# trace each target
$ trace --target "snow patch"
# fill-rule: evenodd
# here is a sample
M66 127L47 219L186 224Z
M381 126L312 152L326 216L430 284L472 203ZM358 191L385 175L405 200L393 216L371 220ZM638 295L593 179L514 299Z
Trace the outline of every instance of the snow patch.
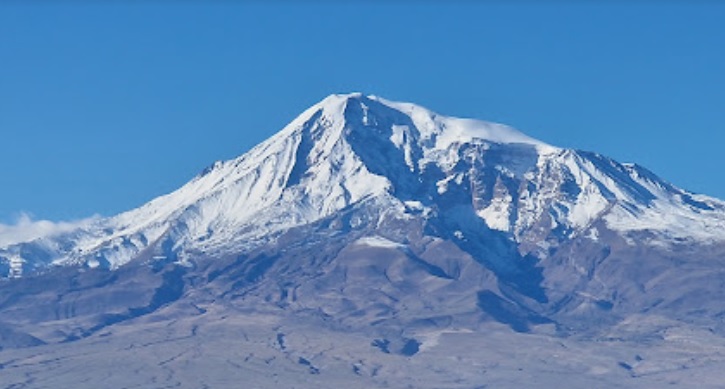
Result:
M395 242L383 237L375 235L375 236L364 237L357 240L355 244L381 248L396 249L404 248L405 245Z
M590 228L587 232L587 233L586 237L594 241L598 241L599 239L599 230L596 228Z
M490 228L496 230L506 232L510 230L510 211L512 199L511 195L507 195L499 198L494 198L489 206L476 212L479 217L483 219Z

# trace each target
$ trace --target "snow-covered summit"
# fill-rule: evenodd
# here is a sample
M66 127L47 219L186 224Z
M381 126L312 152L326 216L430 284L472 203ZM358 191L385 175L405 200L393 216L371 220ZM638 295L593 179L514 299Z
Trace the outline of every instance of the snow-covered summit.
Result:
M409 121L413 124L424 142L433 142L435 148L445 148L455 142L463 143L477 140L505 144L526 144L535 146L549 152L554 152L560 150L537 139L532 138L509 126L480 120L450 117L439 114L419 105L411 103L391 101L374 95L364 95L356 91L355 93L330 95L298 117L291 125L297 124L298 120L311 117L315 112L322 110L330 117L340 117L351 120L361 119L363 124L371 125L369 114L371 111L378 114L388 110L393 110L408 117ZM355 117L355 112L363 115Z
M624 165L597 154L556 148L502 124L443 116L414 104L389 101L379 97L354 93L329 96L305 111L279 132L236 159L215 163L175 192L160 197L139 208L59 235L0 248L1 258L21 258L28 267L41 267L50 263L116 267L135 259L167 258L183 262L190 257L240 252L272 240L279 233L294 227L313 223L343 210L368 204L372 213L406 212L412 203L430 218L471 213L489 228L506 234L521 245L523 251L545 256L549 248L576 235L598 236L596 228L603 227L621 231L653 230L657 236L724 241L720 232L725 225L725 205L717 200L688 193L665 182L636 165Z

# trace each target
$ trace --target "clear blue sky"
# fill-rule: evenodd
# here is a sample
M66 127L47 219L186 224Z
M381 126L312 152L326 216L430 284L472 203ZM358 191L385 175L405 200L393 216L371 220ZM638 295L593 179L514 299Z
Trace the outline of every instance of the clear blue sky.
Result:
M109 215L131 208L178 187L215 160L233 158L274 133L304 109L330 93L356 91L418 103L444 114L479 118L511 124L530 135L556 145L598 151L622 161L638 162L685 189L725 198L725 5L721 2L613 2L602 1L576 5L574 1L533 2L461 1L457 3L400 1L395 4L321 1L298 4L235 1L201 2L111 2L110 6L81 1L0 2L0 222L11 222L21 211L52 220L81 218L96 213Z

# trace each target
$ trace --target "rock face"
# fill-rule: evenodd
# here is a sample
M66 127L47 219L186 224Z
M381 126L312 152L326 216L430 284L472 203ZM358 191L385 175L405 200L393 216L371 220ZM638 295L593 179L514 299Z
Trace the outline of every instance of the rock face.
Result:
M0 347L23 347L91 339L132 323L135 328L197 316L202 323L240 314L262 318L281 317L290 326L312 325L359 334L379 352L411 357L436 345L422 340L429 334L455 330L476 333L500 324L514 332L552 336L647 338L666 328L691 325L722 335L725 208L723 201L681 190L638 165L622 164L595 153L555 148L503 125L442 116L419 106L356 94L330 96L301 114L280 132L235 160L215 163L182 188L134 210L29 242L15 242L0 248L0 274L9 278L0 283ZM297 361L309 372L321 371L309 358L299 357ZM639 314L651 319L651 326L632 328ZM283 333L275 346L285 348Z

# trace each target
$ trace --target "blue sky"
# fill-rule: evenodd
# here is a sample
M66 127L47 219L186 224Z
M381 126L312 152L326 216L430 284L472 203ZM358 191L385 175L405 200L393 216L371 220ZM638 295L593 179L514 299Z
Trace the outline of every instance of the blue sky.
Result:
M511 124L529 135L555 145L597 151L623 161L638 162L685 189L725 198L725 22L725 6L718 2L682 2L588 2L578 5L571 1L544 2L462 1L446 5L442 2L330 2L211 2L114 2L104 5L81 2L0 2L0 222L10 222L23 212L50 220L75 219L95 214L109 215L127 210L178 187L215 160L233 158L274 133L307 107L331 93L357 91L420 104L444 114L477 118Z

